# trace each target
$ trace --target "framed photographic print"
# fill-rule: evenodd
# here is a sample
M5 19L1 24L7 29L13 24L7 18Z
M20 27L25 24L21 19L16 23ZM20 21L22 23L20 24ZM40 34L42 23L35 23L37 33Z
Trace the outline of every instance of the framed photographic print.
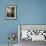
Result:
M16 5L6 5L6 9L5 7L6 13L6 19L16 19Z
M20 42L24 40L28 40L35 41L46 41L46 25L44 24L19 24L18 27L18 41Z

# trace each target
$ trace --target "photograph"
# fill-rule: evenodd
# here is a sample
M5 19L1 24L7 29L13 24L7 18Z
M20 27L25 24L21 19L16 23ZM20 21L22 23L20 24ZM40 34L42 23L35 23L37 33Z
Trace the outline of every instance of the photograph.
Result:
M20 24L18 29L20 32L20 41L24 40L28 41L26 40L30 41L28 40L35 41L46 41L46 25L33 25L29 24L31 25L27 24ZM20 29L19 30L19 28L20 28ZM18 33L19 33L19 32L18 31Z
M16 5L6 5L6 19L16 19Z

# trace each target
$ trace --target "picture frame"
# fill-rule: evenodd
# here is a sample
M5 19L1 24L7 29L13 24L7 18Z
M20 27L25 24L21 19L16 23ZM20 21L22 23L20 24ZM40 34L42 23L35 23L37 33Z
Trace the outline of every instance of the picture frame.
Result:
M5 8L5 18L8 20L12 20L16 19L16 5L6 5Z
M22 42L20 41L25 40L38 41L46 41L46 24L19 24L18 27L18 42ZM27 35L23 35L25 33L23 31L27 31L27 30L29 31L25 34ZM29 36L26 38L23 36ZM23 34L21 33L23 32ZM39 35L39 36L38 37L38 35Z

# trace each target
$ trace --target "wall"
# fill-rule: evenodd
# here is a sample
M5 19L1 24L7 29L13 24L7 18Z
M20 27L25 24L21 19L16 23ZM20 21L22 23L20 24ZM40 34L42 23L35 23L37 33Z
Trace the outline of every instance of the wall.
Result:
M21 10L20 11L21 15L20 13L20 24L46 24L46 0L22 0L24 1L19 1L19 6Z
M8 37L9 33L12 32L16 32L16 35L18 31L17 30L17 25L19 21L19 17L18 19L19 16L17 14L17 19L15 20L6 20L5 17L5 5L9 4L13 4L17 5L17 4L16 0L0 0L0 44L7 44L9 42ZM17 38L15 42L17 43L17 41L18 43Z
M16 34L18 32L17 27L18 24L46 24L46 0L0 0L0 44L7 44L8 42L7 35L8 37L9 32L14 32L15 30ZM17 8L17 19L15 20L5 20L5 5L8 4L15 4ZM17 40L16 41L17 43Z

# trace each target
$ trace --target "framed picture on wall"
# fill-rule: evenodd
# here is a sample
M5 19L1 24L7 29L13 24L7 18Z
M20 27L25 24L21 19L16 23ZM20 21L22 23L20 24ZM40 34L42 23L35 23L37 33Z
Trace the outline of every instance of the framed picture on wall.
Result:
M6 13L6 17L5 15L6 19L16 19L16 5L6 5L6 9L5 7Z

